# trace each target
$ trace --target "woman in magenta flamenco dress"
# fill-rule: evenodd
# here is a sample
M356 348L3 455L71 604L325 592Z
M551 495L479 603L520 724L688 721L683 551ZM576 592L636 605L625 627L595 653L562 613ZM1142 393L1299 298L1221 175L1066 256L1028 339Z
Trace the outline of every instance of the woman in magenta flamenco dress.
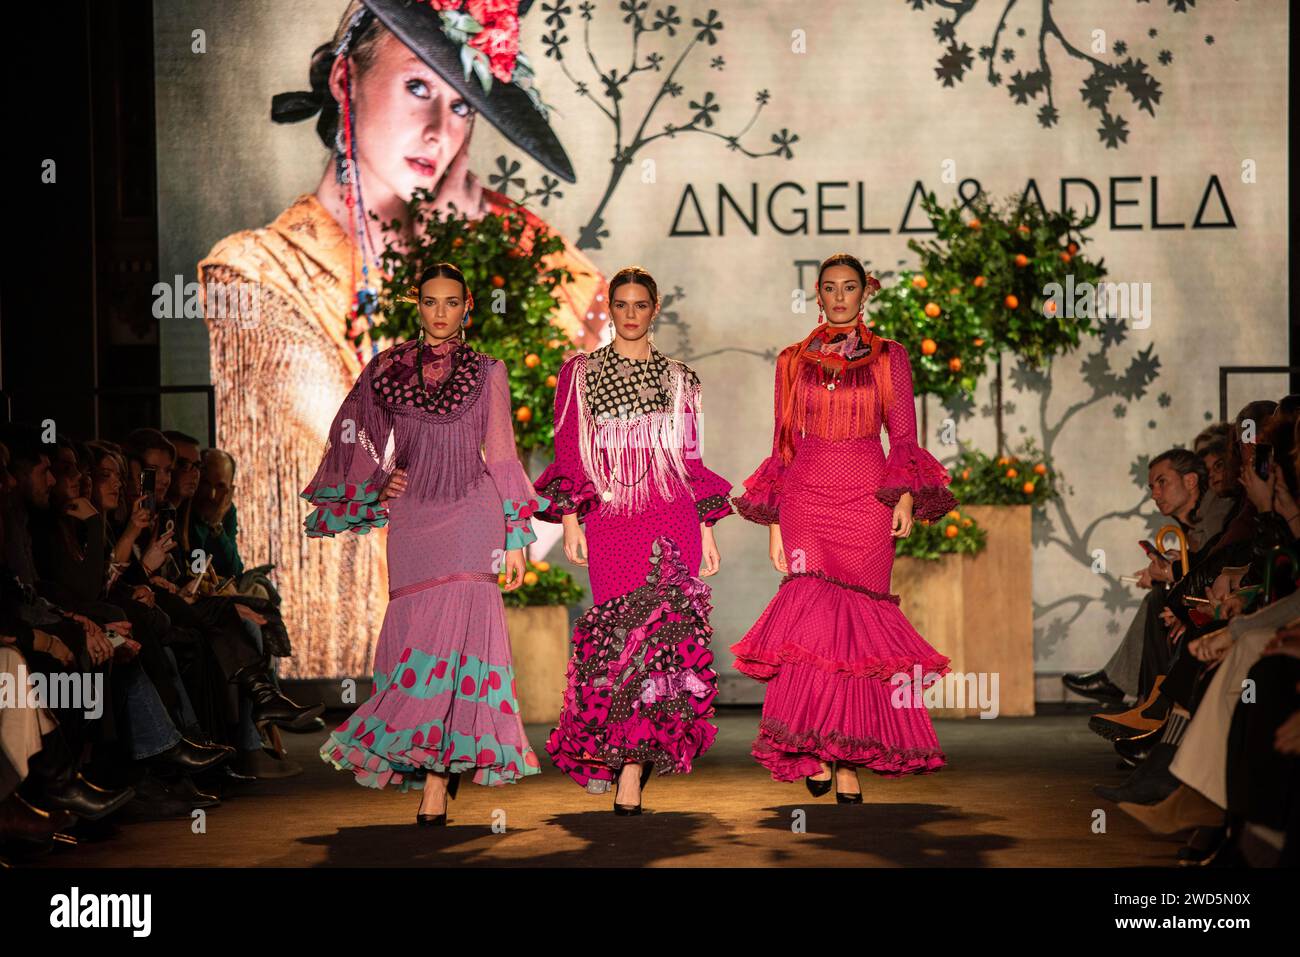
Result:
M387 525L389 596L375 655L373 693L320 747L321 758L371 788L424 789L418 824L445 825L447 796L454 797L462 772L481 785L511 784L540 771L540 762L524 736L498 575L504 568L507 591L522 583L524 546L535 539L528 517L547 501L537 495L516 455L507 370L502 362L465 346L459 334L473 302L458 268L441 262L425 270L417 287L422 326L421 338L391 347L370 360L334 420L323 462L302 496L318 506L306 520L307 535L317 537Z
M711 525L731 512L729 483L702 465L698 443L699 381L692 369L655 351L647 335L660 305L654 280L642 270L629 267L610 279L609 302L615 341L590 353L569 356L559 372L555 405L555 460L535 482L541 497L549 501L535 517L564 523L566 557L589 568L593 603L575 627L562 714L545 747L557 767L594 794L616 786L615 814L640 813L640 789L652 773L689 773L693 761L713 744L717 729L708 720L717 691L709 642L710 587L699 579L715 573L720 565Z
M853 256L838 253L821 265L817 299L827 318L806 338L779 353L776 376L773 452L745 483L745 493L734 500L741 516L769 527L771 561L785 575L776 594L749 632L733 648L737 670L767 684L759 731L751 752L777 781L805 779L815 797L830 789L833 766L838 801L860 804L859 767L890 776L937 771L946 761L924 707L894 705L899 698L911 705L914 689L894 695L903 675L910 679L919 665L923 688L948 671L948 662L911 627L890 590L894 538L910 534L913 517L930 521L958 504L948 490L949 474L917 441L911 368L903 347L868 330L862 319L863 303L880 285ZM890 432L888 456L880 442L882 425Z

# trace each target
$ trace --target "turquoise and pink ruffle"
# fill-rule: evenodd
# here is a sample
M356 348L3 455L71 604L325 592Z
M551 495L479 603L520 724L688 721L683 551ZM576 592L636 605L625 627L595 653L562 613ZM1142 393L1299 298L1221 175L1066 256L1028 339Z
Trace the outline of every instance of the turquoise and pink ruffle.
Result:
M407 647L391 673L375 672L375 694L356 713L333 731L320 749L321 758L338 769L353 771L359 784L380 789L392 784L402 791L423 786L422 772L472 773L474 783L490 786L516 782L529 775L540 773L540 761L517 730L519 709L513 668L457 653L439 657ZM449 705L441 709L447 716L400 726L388 723L403 713L428 715L427 701L450 695ZM522 746L501 739L503 735L519 736Z
M310 493L302 493L301 497L318 506L304 520L307 537L331 537L348 530L365 535L372 528L382 527L389 522L388 508L379 504L380 487L372 482L360 483L344 482L336 485L322 487Z
M537 513L546 509L551 503L550 499L539 495L527 500L504 499L503 504L507 530L505 545L506 550L522 548L535 541L537 537L532 528L531 520Z

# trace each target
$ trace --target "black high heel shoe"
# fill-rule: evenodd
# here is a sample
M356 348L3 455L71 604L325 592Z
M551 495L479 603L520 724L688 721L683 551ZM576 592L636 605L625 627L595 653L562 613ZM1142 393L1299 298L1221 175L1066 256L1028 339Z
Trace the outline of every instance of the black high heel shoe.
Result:
M810 776L805 776L805 782L807 789L812 796L817 797L821 797L828 793L832 785L834 776L834 771L832 766L831 774L826 780L817 780Z
M437 815L417 813L416 821L418 826L445 826L447 822L447 812L445 811ZM460 772L449 775L446 787L446 793L448 802L456 797L460 776Z
M642 808L640 799L636 805L620 804L615 797L614 812L615 816L633 816L642 814ZM652 762L647 762L643 768L640 777L640 785L642 792L652 773L654 766ZM615 788L615 795L617 795L617 782Z
M836 802L839 804L862 804L862 796L861 791L851 793L839 791L837 786L836 791ZM832 781L834 778L835 772L839 768L834 768L832 774Z

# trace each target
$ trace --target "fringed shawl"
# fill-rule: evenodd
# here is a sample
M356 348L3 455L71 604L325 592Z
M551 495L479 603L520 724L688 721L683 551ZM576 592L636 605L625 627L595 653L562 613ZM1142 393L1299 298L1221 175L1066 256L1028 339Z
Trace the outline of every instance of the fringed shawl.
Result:
M701 392L683 364L670 359L669 366L672 381L667 409L624 417L595 418L591 413L587 385L587 355L580 352L569 359L575 363L570 391L555 427L557 431L569 413L576 392L580 457L585 474L601 497L603 511L619 515L632 515L650 506L653 494L669 502L681 494L690 494L689 474L684 452L697 441L697 419Z
M410 340L384 351L366 366L334 419L322 463L303 495L310 498L313 492L347 482L382 487L397 468L405 469L407 479L406 496L444 504L461 498L486 471L481 449L486 427L486 403L479 402L492 358L462 346L461 361L450 370L448 378L420 389L416 360L419 343Z
M793 458L796 432L801 437L809 433L830 440L841 440L878 434L893 400L889 353L893 342L868 331L860 322L849 334L847 359L823 349L830 340L825 329L820 327L791 348L793 353L785 364L785 380L781 384L780 430L777 450L786 464ZM872 388L880 398L878 403L862 401L862 393ZM827 389L825 382L833 382L835 389Z

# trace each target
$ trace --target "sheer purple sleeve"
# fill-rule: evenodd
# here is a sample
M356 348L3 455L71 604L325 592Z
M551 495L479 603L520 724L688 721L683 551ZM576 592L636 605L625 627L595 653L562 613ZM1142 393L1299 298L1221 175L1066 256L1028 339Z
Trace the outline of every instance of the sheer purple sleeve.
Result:
M506 550L521 548L536 540L530 521L540 508L549 504L549 500L538 495L519 461L515 442L508 375L504 362L494 361L490 364L485 399L489 404L484 445L484 459L491 478L501 499L507 530L504 546Z
M711 526L734 511L730 500L731 482L704 466L701 440L703 420L701 395L698 384L693 384L686 400L687 432L690 444L685 450L684 458L699 520L704 525Z
M388 524L388 509L377 500L395 464L384 456L392 430L392 417L375 396L370 386L376 359L366 366L342 404L331 425L324 454L316 473L299 495L315 506L304 522L307 537L330 537L349 530L364 535L371 529Z
M905 493L912 493L914 518L927 521L937 519L958 506L958 502L948 489L950 476L946 468L918 443L912 373L907 353L901 345L892 341L888 346L889 378L892 391L892 397L885 417L890 446L881 483L875 494L877 499L889 507L894 507Z
M775 377L774 426L771 452L754 473L744 482L745 492L732 500L738 513L745 519L758 524L769 525L778 523L781 491L785 468L779 449L783 397L783 386L791 356L789 352L782 352L778 358Z
M538 491L549 500L549 504L539 511L535 517L557 524L565 514L576 514L580 520L600 503L599 494L584 472L579 447L580 409L575 379L580 363L576 357L564 362L558 376L554 407L555 459L537 479L535 485Z

